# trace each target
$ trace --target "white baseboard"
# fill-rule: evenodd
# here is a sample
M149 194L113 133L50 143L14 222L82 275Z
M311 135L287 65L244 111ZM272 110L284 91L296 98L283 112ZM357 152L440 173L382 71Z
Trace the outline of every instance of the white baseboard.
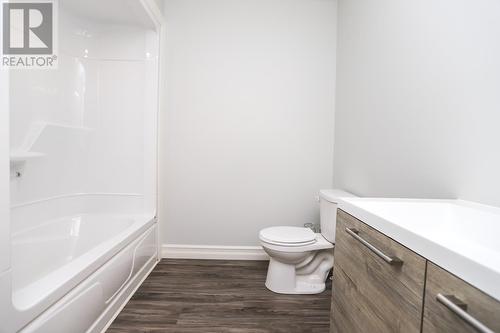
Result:
M206 245L194 245L172 244L163 244L161 248L162 258L181 259L211 259L234 260L269 260L268 256L260 246L228 246Z

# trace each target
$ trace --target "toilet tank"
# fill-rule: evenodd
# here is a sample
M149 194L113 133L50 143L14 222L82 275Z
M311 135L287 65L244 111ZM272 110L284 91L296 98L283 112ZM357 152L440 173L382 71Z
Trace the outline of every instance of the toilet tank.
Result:
M321 190L319 195L320 201L320 223L321 233L330 243L335 243L335 235L337 212L337 206L338 198L343 197L356 197L352 194L341 190L332 189L328 190Z

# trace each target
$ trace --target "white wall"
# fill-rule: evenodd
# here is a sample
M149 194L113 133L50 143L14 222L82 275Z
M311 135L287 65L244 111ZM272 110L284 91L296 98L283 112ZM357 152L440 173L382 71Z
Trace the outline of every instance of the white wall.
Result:
M160 165L160 214L163 243L177 244L232 245L257 245L259 229L273 225L301 225L306 222L318 220L318 208L315 197L320 188L330 187L332 183L333 152L336 4L334 0L171 0L164 3L167 25L165 113L161 120Z
M334 183L361 195L417 197L457 197L500 206L500 130L500 2L496 0L445 0L397 1L339 0L338 61Z

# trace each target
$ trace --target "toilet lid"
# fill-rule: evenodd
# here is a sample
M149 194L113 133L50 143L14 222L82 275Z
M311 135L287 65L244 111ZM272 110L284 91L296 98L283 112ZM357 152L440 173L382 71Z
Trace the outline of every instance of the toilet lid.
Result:
M293 246L309 244L315 242L316 238L316 235L311 229L302 227L278 226L276 227L272 227L261 230L259 235L261 240L265 242L276 244L290 245Z

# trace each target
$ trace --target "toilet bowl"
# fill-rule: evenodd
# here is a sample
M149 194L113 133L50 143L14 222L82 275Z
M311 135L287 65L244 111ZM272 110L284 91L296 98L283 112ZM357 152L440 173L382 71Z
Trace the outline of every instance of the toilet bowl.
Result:
M281 226L268 228L261 230L259 237L263 248L270 258L266 281L266 287L272 291L277 293L294 294L312 294L319 293L325 290L325 281L330 270L333 266L333 244L329 242L319 233L315 234L311 229L296 227L285 227ZM295 235L296 242L289 241L291 235ZM303 235L302 242L297 235Z
M271 291L284 294L314 294L323 292L325 288L325 282L329 273L333 266L333 252L335 237L336 214L338 198L343 197L352 197L353 195L347 192L338 190L321 190L320 195L320 217L321 233L315 233L309 228L286 226L269 227L261 230L259 236L261 245L270 258L265 286Z

